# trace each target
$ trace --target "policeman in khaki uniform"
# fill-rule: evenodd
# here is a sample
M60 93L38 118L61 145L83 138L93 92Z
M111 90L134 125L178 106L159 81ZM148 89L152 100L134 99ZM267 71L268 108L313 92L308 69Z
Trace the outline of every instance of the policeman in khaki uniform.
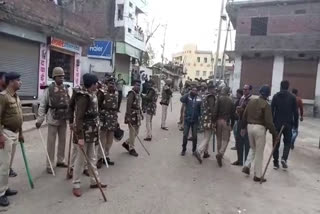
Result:
M80 188L81 182L81 176L85 163L85 158L82 153L81 149L83 149L89 159L89 163L93 169L96 176L99 180L98 172L96 166L97 156L95 148L95 145L98 145L99 135L99 119L98 100L96 94L97 85L98 79L95 75L87 73L83 77L84 87L79 88L79 90L76 90L75 101L75 114L74 137L74 143L76 144L77 152L76 158L74 166L73 177L73 193L75 197L80 197L82 193ZM90 188L99 188L90 170ZM101 183L101 188L106 188L107 185Z
M204 130L204 138L200 145L199 146L195 154L195 156L201 164L202 162L202 155L204 159L205 158L209 158L210 156L208 152L209 144L210 141L212 137L215 138L215 133L214 128L215 130L215 125L213 122L213 116L214 108L216 100L215 95L215 86L213 85L209 85L208 90L208 91L202 98L202 122Z
M182 131L184 130L184 120L185 108L185 104L181 103L180 116L178 124L179 124L179 130ZM184 96L184 95L189 93L191 89L191 81L187 80L186 79L184 89L182 90L181 95Z
M165 82L165 86L164 84L162 91L162 95L160 104L162 105L162 114L161 125L161 129L168 131L168 127L166 127L166 123L168 107L169 106L172 95L172 93L173 93L171 89L172 81L171 79L167 79Z
M20 100L16 92L20 89L21 86L20 75L13 72L6 74L6 80L7 88L0 93L0 206L8 206L9 204L8 196L16 195L17 191L8 188L8 182L10 162L11 157L12 147L17 145L19 140L22 144L24 142L24 138L22 132L22 126L23 120L21 104Z
M63 83L65 73L61 67L57 67L53 69L52 77L54 81L46 90L41 101L38 113L38 118L36 123L36 127L40 128L46 116L48 125L47 149L51 162L54 163L55 155L56 139L57 134L58 136L58 144L57 163L57 167L64 168L68 166L64 163L65 153L66 135L68 114L68 107L70 103L70 98L68 92L68 88ZM52 175L52 173L48 160L47 163L47 172Z
M143 118L141 107L141 102L139 94L141 82L140 80L135 80L133 83L133 89L128 93L127 100L127 104L125 118L125 124L128 124L129 130L129 139L126 140L122 145L129 153L129 154L133 156L138 157L138 154L135 149L135 139L139 133L139 129L141 125L141 121Z
M263 160L264 150L266 142L266 134L267 128L272 135L274 140L277 141L277 132L275 127L273 123L273 118L271 108L267 101L267 100L270 95L270 86L263 86L260 90L260 97L256 99L251 99L248 104L243 115L242 121L241 134L243 137L247 131L245 130L247 127L248 133L250 146L252 154L252 161L254 158L254 176L253 180L256 182L260 182L262 178L262 174ZM250 167L245 166L242 171L246 174L250 175ZM263 177L262 183L266 181Z
M114 134L118 126L118 95L116 91L115 81L115 77L109 77L106 81L107 87L102 87L98 90L97 94L100 116L100 139L107 159L108 165L114 165L114 162L110 161L109 154L112 144L113 144ZM101 168L104 162L103 155L100 146L98 149L98 157L97 168Z
M144 112L146 113L146 123L147 137L143 140L147 141L151 141L152 139L152 122L153 116L157 115L156 114L157 104L158 94L156 89L154 88L155 84L153 80L150 80L148 84L150 84L148 87L146 95L142 95L142 99L144 100L145 104L143 111Z
M217 153L216 157L219 167L222 167L222 160L230 139L230 134L232 130L233 124L234 126L235 107L233 102L229 95L230 89L230 88L226 86L222 88L221 93L216 102L213 114L213 122L216 123L217 131L216 129L217 143L217 149L218 155Z

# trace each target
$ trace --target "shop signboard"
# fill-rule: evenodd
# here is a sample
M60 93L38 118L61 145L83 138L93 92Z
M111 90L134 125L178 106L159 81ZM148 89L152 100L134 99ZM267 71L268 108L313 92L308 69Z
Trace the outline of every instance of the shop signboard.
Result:
M112 58L112 50L113 44L111 41L107 41L97 40L99 41L94 41L94 42L93 46L90 46L88 52L88 57L90 58L94 58L111 60Z
M75 63L76 67L75 65L74 80L74 86L78 86L80 85L81 75L80 63L76 63L80 61L81 56L78 54L76 54L75 57Z
M47 83L47 75L46 70L47 62L46 57L47 49L46 45L42 43L41 45L40 43L40 50L39 73L39 83L40 87L43 86L45 86Z
M80 54L81 54L81 47L77 45L71 43L57 38L51 37L51 43L50 45L54 47L56 47L67 50L73 52Z

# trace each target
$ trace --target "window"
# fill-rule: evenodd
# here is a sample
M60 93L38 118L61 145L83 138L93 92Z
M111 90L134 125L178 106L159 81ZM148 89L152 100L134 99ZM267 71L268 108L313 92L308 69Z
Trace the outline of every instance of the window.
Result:
M200 57L197 57L197 62L200 63Z
M128 28L128 33L132 33L132 29L130 28Z
M268 17L256 17L251 19L251 35L254 36L263 36L267 35L268 19Z
M133 16L130 12L129 14L129 18L132 19L133 19Z
M213 75L213 71L211 71L210 74L211 77Z
M204 59L205 64L206 62L207 64L207 60L208 61L206 57Z
M130 1L129 3L129 7L131 7L132 9L133 5Z
M207 75L207 71L203 71L203 76L206 77Z
M196 71L196 76L200 76L200 71Z
M118 4L118 20L123 20L123 12L124 8L123 4Z
M223 61L219 58L218 61L219 62Z

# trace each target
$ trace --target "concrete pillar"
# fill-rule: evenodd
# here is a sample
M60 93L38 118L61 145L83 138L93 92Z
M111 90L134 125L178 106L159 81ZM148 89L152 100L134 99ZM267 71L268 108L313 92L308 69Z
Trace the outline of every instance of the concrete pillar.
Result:
M314 115L316 117L320 117L320 59L319 59L317 71L316 83L315 92L315 98Z
M271 92L271 97L275 94L280 91L280 84L283 79L284 67L284 57L282 56L275 56L274 60L273 71L272 79Z
M233 77L233 82L231 86L230 86L232 89L233 95L236 96L236 90L240 88L241 75L242 61L240 54L239 56L238 54L235 58L234 72Z

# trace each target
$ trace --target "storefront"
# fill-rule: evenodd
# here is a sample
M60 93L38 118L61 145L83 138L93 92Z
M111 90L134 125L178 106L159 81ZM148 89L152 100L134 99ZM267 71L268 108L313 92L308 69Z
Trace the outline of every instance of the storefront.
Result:
M17 72L21 74L22 86L19 92L18 92L21 99L38 99L38 94L37 81L38 77L39 61L39 42L33 41L26 39L20 38L16 36L3 33L0 33L0 71L9 72ZM18 32L15 28L14 31Z
M66 41L52 37L51 37L49 41L48 48L48 57L47 55L48 63L47 84L53 81L52 76L52 72L55 67L62 67L65 72L65 83L70 85L72 87L80 85L81 75L80 63L81 55L81 47Z

